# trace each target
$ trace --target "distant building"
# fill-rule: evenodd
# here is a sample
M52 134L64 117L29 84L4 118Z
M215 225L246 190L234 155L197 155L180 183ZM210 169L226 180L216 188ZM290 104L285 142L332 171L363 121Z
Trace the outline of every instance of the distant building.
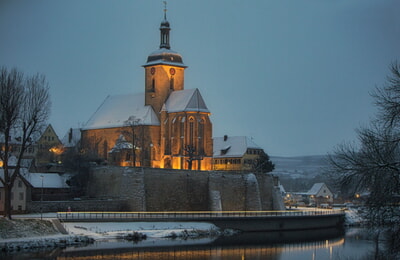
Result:
M333 194L332 192L325 183L315 183L308 192L292 192L291 194L293 197L295 201L299 202L301 201L306 202L306 204L312 205L319 206L322 204L332 204L333 202Z
M81 138L81 129L79 128L70 128L68 131L61 140L62 145L64 150L64 152L73 151L78 152L79 150Z
M27 208L27 204L32 201L38 201L42 200L49 201L53 200L54 201L70 199L71 197L70 187L67 183L67 179L71 176L61 175L57 173L30 173L27 168L21 168L20 173L16 178L11 191L11 210L14 212L24 212ZM0 181L0 212L4 212L4 202L5 196L4 185ZM12 174L15 168L17 158L13 156L9 158L10 174ZM0 167L0 177L4 180L4 171L2 167Z
M25 211L26 207L27 189L28 184L24 181L24 178L20 176L17 176L14 182L14 184L11 191L11 204L12 210L21 212ZM2 182L0 182L0 212L4 212L5 199L5 195L4 186ZM9 160L10 169L9 170L10 172L14 172L12 168L15 168L16 159L13 155ZM0 176L4 181L4 171L2 167L0 169Z
M22 140L22 134L21 132L14 129L13 129L10 134L9 139L9 147L11 155L18 156L21 150ZM31 161L35 158L38 151L37 141L35 137L32 137L26 150L24 154L23 159L27 159ZM4 151L4 134L0 132L0 149ZM3 163L0 159L0 167L2 167Z
M187 67L183 62L182 55L170 49L170 25L165 16L160 26L160 48L149 55L146 62L143 66L145 71L144 76L145 80L144 93L112 96L107 97L82 129L81 143L82 151L89 157L107 160L110 164L124 166L142 166L160 168L211 170L213 152L212 133L212 126L210 118L210 113L198 89L184 89L184 74Z
M256 162L259 158L264 152L264 150L254 143L250 138L243 136L229 136L225 135L224 137L214 137L213 140L214 149L213 158L213 170L230 171L250 171L254 170L254 166Z
M315 183L312 187L307 193L309 197L312 204L316 204L317 206L321 204L328 203L333 203L333 194L330 189L329 189L325 183Z
M35 157L36 163L37 166L41 166L46 165L50 163L56 163L60 160L60 156L63 151L62 144L51 124L49 124L43 132L40 137L37 141L37 153Z
M21 174L27 186L28 197L29 201L39 201L43 199L45 201L59 201L71 199L71 193L70 186L66 183L71 176L66 174L52 173L33 173L26 171Z
M49 164L56 164L60 159L60 155L62 154L63 150L61 142L58 137L51 124L49 124L44 131L38 134L31 136L27 144L27 146L22 158L21 166L30 170L45 170ZM9 141L9 146L11 155L18 157L21 151L22 145L22 131L13 130L10 134ZM0 148L4 151L4 136L0 136ZM0 167L3 167L3 162L0 160Z

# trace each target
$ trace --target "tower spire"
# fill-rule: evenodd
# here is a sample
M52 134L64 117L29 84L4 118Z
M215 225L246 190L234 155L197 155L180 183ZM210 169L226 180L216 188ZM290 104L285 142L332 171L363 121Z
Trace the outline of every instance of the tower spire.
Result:
M166 19L167 7L167 1L163 1L164 5L164 20L168 20Z
M164 19L161 24L160 27L160 34L161 32L160 39L160 48L163 48L170 49L169 39L169 35L170 27L169 23L166 18L167 6L167 2L165 1L163 1L164 5Z

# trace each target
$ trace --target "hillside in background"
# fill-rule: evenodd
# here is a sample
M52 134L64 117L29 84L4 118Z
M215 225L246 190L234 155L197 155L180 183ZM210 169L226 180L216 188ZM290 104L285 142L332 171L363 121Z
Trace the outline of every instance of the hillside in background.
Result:
M327 160L327 156L323 155L317 155L313 156L284 157L270 156L271 160L275 165L275 170L271 173L279 177L280 180L286 191L306 191L311 188L313 184L318 182L322 182L326 183L329 187L333 187L332 181L326 175L324 171L329 165Z
M307 175L312 174L316 174L321 172L321 168L324 168L328 166L327 157L324 155L316 155L314 156L310 156L288 157L279 157L271 156L271 161L275 164L275 168L274 173L277 174L282 174L286 173L295 174L293 173L300 174L305 174Z

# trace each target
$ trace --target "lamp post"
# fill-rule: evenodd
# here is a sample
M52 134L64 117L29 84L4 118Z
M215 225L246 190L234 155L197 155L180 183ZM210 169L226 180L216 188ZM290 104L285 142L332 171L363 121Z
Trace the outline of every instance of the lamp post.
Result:
M42 221L43 206L43 184L44 176L42 175L40 175L42 187L41 185L41 196L40 211L41 219Z

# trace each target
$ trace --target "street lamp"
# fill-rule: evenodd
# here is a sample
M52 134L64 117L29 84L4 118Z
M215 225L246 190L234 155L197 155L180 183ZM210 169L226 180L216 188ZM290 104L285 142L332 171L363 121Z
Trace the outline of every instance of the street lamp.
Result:
M42 187L41 185L41 198L40 209L41 219L42 221L43 206L43 186L44 176L42 175L40 175Z

